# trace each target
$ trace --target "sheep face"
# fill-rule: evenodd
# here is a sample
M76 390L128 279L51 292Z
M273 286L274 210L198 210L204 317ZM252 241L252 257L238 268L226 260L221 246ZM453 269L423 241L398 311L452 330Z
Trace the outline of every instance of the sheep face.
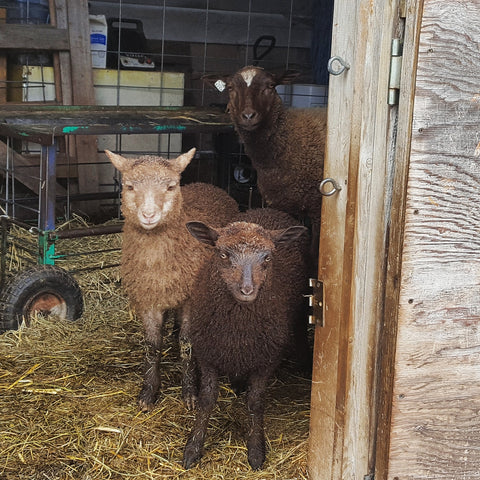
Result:
M230 76L209 75L203 76L204 80L214 86L217 90L222 91L227 88L229 96L229 102L227 108L233 121L238 129L246 131L254 131L267 122L272 122L272 112L283 109L282 101L275 88L278 84L290 84L298 76L300 72L288 70L280 75L275 75L266 71L262 68L254 66L247 66Z
M249 303L255 301L271 269L271 262L275 249L275 243L266 232L257 232L257 226L253 224L236 225L242 229L220 235L216 243L216 254L219 261L219 272L226 286L236 301Z
M278 246L289 244L305 233L305 227L297 226L291 227L285 230L267 230L257 224L245 222L235 222L223 228L215 230L200 222L188 222L187 227L192 235L200 241L215 247L216 256L214 260L223 283L236 301L242 303L250 303L256 300L263 286L268 280L272 267L272 261Z
M277 84L276 77L260 68L250 66L242 69L227 80L227 86L229 97L228 110L234 122L241 128L247 131L253 131L261 125L269 115L275 105L281 105L281 100L275 88Z
M168 160L161 157L149 156L143 156L137 159L126 158L108 151L104 151L113 164L122 174L122 212L126 220L146 230L152 230L167 221L170 214L180 211L182 204L182 199L180 187L180 177L182 172L194 156L195 149L193 149L175 159Z

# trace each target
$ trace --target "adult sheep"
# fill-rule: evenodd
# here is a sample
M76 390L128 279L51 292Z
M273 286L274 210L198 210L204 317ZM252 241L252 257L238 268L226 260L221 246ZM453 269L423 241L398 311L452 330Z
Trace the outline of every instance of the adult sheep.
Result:
M204 264L199 273L197 284L190 301L192 314L188 334L192 347L192 358L200 371L200 389L198 397L198 409L194 424L185 447L183 463L185 468L189 468L201 458L209 417L217 399L219 376L227 376L236 385L247 383L247 403L251 418L250 433L247 441L249 462L253 469L261 468L265 460L264 411L264 398L268 382L291 343L295 320L306 322L306 317L299 318L298 313L302 311L305 300L302 295L307 282L305 255L305 248L308 243L305 239L306 228L291 222L286 223L281 216L276 224L271 209L264 212L266 224L273 225L273 230L249 221L234 222L223 228L215 229L201 222L189 222L187 226L192 235L202 242L213 247L215 252L210 261ZM252 218L261 223L260 214L256 211ZM297 348L309 348L304 343ZM250 220L247 213L243 220Z
M104 151L113 164L122 174L122 211L124 218L121 270L122 284L132 306L143 322L146 343L145 374L138 402L142 411L151 410L156 402L160 386L160 364L162 341L162 326L167 310L177 309L182 331L190 315L185 303L191 293L196 275L202 264L211 254L207 247L201 246L189 233L185 227L188 220L204 220L218 226L225 225L238 214L238 204L224 191L209 184L195 183L180 187L181 174L194 156L195 148L175 158L170 160L160 157L147 155L132 159L108 151ZM187 397L186 401L189 406L194 400Z
M321 197L319 185L323 177L323 171L327 115L326 108L321 107L304 109L286 108L276 90L277 84L292 82L292 72L277 76L257 66L246 66L231 76L211 75L205 76L205 80L220 90L227 88L229 97L227 108L245 150L257 173L257 183L259 190L267 205L287 212L297 217L308 216L314 225L314 236L318 235L321 210Z

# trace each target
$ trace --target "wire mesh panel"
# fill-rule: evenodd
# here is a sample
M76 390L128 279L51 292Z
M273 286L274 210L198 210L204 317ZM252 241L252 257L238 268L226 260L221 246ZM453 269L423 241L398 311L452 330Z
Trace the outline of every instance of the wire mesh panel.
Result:
M328 42L322 47L318 19L329 15L312 0L282 0L278 1L252 0L243 2L212 0L150 0L145 2L117 0L92 0L89 4L94 93L96 105L201 106L227 106L226 93L219 93L202 80L203 75L214 73L231 74L245 65L254 64L279 73L287 69L296 69L299 73L296 85L278 87L283 100L289 106L307 107L326 103L327 86L312 83L326 78L318 75L318 51L326 52L329 48ZM258 206L262 202L256 189L256 176L235 135L231 133L216 133L99 136L98 141L98 192L110 192L118 189L117 173L103 155L103 150L108 148L126 155L156 154L166 157L173 157L194 146L198 149L196 157L185 173L184 182L205 181L225 187L243 206ZM8 100L18 102L57 103L52 55L41 53L19 52L9 57L8 78ZM49 23L47 0L10 1L7 5L7 23ZM75 149L68 146L68 138L57 160L57 177L70 193L76 192ZM41 147L29 141L16 146L16 152L39 159ZM103 205L110 205L111 201L103 201Z
M253 64L278 72L291 68L301 71L300 80L305 83L312 83L311 40L313 4L311 0L286 0L269 3L262 0L252 0L244 2L196 1L162 1L141 2L89 2L92 15L105 15L108 28L108 48L106 62L107 69L113 69L120 79L134 69L147 78L149 72L158 71L164 74L158 79L158 88L169 91L168 96L177 96L179 86L167 86L168 75L182 75L183 104L189 106L226 106L227 98L204 83L201 76L212 73L232 73L244 65ZM185 181L210 181L224 187L244 206L260 205L261 201L255 187L256 177L237 140L237 135L233 134L182 136L181 147L183 151L193 146L197 147L197 156L183 177ZM158 153L174 154L178 144L171 140L167 153L160 148ZM118 148L122 149L126 146L121 139ZM325 89L322 93L322 102L325 98ZM299 91L298 98L306 95Z
M192 107L225 109L228 94L215 91L202 80L203 75L217 73L230 74L251 63L280 74L287 69L299 70L299 89L287 88L280 92L285 103L293 107L326 103L326 85L315 83L315 61L312 57L313 0L90 0L89 4L94 94L96 106L185 108ZM66 134L56 136L49 149L35 142L1 137L0 146L5 145L5 155L0 151L0 208L5 215L0 217L0 293L17 272L37 263L53 263L74 274L95 269L100 272L119 263L122 239L119 203L120 184L118 174L102 152L107 149L129 156L153 154L171 158L196 146L197 154L182 176L184 182L201 181L222 186L237 200L243 209L263 205L256 186L256 173L244 152L230 123L227 129L167 133L131 134L96 134L97 154L79 160L77 136ZM55 59L46 53L16 52L8 57L7 101L61 105ZM11 23L46 23L50 22L48 6L62 0L4 0L8 12L7 21ZM94 168L99 188L88 198L79 189L79 171ZM100 297L98 277L82 275L82 287L88 297L93 293ZM286 468L292 452L306 451L297 444L286 456L282 454L278 466L269 467L275 477ZM280 418L280 429L268 439L275 447L285 444L285 422ZM104 283L107 289L118 290L117 278L113 273ZM82 207L86 201L94 201L96 208L87 210ZM304 409L295 404L295 408L308 423ZM303 422L297 422L286 429L291 432ZM295 473L287 476L295 478L302 467L295 466ZM302 435L308 435L308 426L304 421ZM56 194L53 200L49 194L53 185ZM150 471L150 452L145 457ZM177 475L178 466L169 460ZM52 154L56 160L53 170L51 162ZM100 304L96 312L103 310L105 305ZM137 457L133 468L138 471ZM67 0L75 6L77 0Z

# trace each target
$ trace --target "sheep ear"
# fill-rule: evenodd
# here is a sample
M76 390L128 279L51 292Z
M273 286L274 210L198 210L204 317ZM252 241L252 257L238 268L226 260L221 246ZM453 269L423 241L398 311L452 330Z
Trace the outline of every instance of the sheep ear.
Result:
M227 75L216 74L212 74L210 75L206 75L202 76L202 80L209 85L213 87L220 92L222 92L225 90L228 80L230 77Z
M290 244L305 234L309 230L305 227L301 226L293 226L283 230L276 230L271 232L273 236L273 240L276 246L285 246Z
M118 154L112 152L108 150L105 150L104 152L114 166L120 171L124 171L131 163L129 159L122 156Z
M201 242L215 247L215 243L218 238L218 233L212 228L201 222L191 221L192 222L187 222L186 226L189 231L191 235Z
M277 85L284 84L290 84L301 75L301 72L297 70L287 70L281 74L276 75L276 81Z
M176 170L180 173L184 171L193 158L195 154L196 150L196 148L192 148L187 152L181 155L177 158L174 160L172 160L172 164Z

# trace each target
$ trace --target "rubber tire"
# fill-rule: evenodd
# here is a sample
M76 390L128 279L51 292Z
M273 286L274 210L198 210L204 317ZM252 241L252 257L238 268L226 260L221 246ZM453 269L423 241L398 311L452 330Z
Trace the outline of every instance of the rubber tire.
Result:
M51 265L38 265L20 272L12 278L0 295L0 332L8 330L17 330L24 320L28 324L30 316L35 312L40 312L46 316L54 314L63 319L74 321L81 317L83 310L83 298L81 290L77 282L70 273L62 268Z

